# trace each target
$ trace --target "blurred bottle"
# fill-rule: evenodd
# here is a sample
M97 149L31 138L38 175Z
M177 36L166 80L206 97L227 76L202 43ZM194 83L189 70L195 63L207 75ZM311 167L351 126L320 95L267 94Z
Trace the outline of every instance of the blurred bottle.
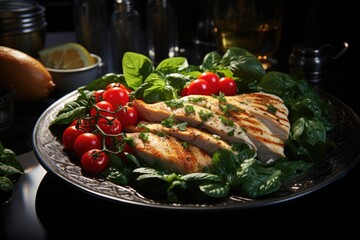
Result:
M149 55L155 64L157 64L166 58L177 56L179 51L178 42L178 34L177 17L175 12L169 0L150 0L150 4L149 9L147 13L148 19L148 39Z
M122 59L125 52L130 51L138 53L144 53L144 39L141 28L141 24L140 17L139 13L135 10L133 2L130 0L116 0L114 6L114 10L111 17L110 27L113 63L113 69L115 72L122 73Z
M74 29L75 27L76 37L77 41L91 52L97 54L102 58L103 62L103 71L108 71L110 59L109 58L109 50L108 23L108 17L109 17L107 1L105 0L74 0L73 7Z
M193 40L192 40L195 47L196 61L200 63L205 55L210 52L217 50L216 39L214 20L213 12L212 8L213 4L213 0L198 0L199 6L200 6L198 19L195 30Z

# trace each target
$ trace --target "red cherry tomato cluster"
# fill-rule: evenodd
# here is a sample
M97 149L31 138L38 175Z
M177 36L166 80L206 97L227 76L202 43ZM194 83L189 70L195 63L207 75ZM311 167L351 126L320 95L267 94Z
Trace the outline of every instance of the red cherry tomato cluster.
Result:
M115 83L111 83L104 89L94 91L93 95L95 99L95 103L90 109L88 115L82 117L72 122L64 131L62 136L62 140L64 148L74 153L80 160L80 164L85 171L94 173L103 171L107 167L108 161L108 156L106 150L116 149L121 142L122 132L125 127L137 124L138 120L138 115L135 108L129 104L129 93L132 91L121 84ZM132 150L126 144L123 151L128 151ZM124 156L124 152L119 152L118 156Z
M234 79L229 77L224 77L220 78L216 73L210 72L204 72L197 77L194 81L192 81L184 87L181 93L182 96L191 95L206 95L219 94L221 91L225 95L229 96L231 95L235 95L237 91L236 83Z

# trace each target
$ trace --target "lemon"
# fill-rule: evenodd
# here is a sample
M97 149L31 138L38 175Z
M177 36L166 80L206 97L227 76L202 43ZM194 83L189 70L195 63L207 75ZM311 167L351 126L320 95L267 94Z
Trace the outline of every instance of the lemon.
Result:
M10 84L13 85L16 91L15 98L18 102L38 101L48 97L55 87L51 74L49 72L41 62L27 54L18 50L0 45L0 83Z
M49 68L60 69L68 69L81 68L89 66L95 64L94 58L90 54L88 50L81 45L77 43L69 42L70 43L65 43L40 50L39 53L40 60L45 66Z

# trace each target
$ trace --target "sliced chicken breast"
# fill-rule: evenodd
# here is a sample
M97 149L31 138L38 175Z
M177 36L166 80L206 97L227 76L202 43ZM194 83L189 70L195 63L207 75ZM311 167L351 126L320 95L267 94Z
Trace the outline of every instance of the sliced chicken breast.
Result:
M239 108L247 110L268 127L273 134L281 139L281 140L286 141L289 135L290 128L290 124L288 120L288 110L281 98L275 95L261 92L252 93L226 97L227 100L231 103L236 104Z
M180 141L173 137L167 135L161 136L151 132L145 133L136 132L134 133L126 133L127 137L131 137L133 140L133 148L136 156L143 160L147 164L152 167L165 169L171 172L175 172L185 174L199 172L203 172L204 167L210 167L212 163L211 157L204 151L197 147L190 144L185 147ZM146 139L142 134L146 134Z
M136 126L131 126L126 128L126 131L131 132L150 132L154 133L159 134L163 133L174 137L180 140L188 143L198 147L205 151L211 156L219 149L224 149L231 150L231 146L226 142L222 140L218 137L196 128L187 125L185 129L181 129L176 125L171 127L167 127L159 123L152 123L144 121L140 121Z
M174 121L178 123L181 122L186 122L193 127L206 130L212 134L216 134L223 140L230 143L237 142L242 142L247 144L252 149L256 150L256 146L254 144L249 138L242 127L235 123L231 122L206 108L189 103L185 104L181 101L177 100L170 102L160 102L151 104L147 104L141 100L134 100L132 105L136 108L142 119L151 122L157 122L159 123L166 119L170 118L172 116Z
M267 161L271 159L276 159L284 156L284 149L285 143L271 132L266 125L265 125L251 114L248 110L239 108L238 104L234 101L228 102L227 97L221 98L210 96L191 95L181 98L181 100L202 106L212 111L217 114L227 116L236 123L243 128L250 139L255 145L257 148L257 154L260 160Z

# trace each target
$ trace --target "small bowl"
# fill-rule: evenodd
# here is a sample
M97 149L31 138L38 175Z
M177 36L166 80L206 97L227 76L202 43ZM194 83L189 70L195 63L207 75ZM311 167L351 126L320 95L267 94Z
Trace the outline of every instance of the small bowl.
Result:
M53 81L56 85L55 87L55 91L61 94L65 94L75 90L80 87L88 84L94 80L100 77L101 74L102 60L98 55L90 53L95 60L95 64L90 66L81 68L73 69L59 69L47 68L53 79Z

